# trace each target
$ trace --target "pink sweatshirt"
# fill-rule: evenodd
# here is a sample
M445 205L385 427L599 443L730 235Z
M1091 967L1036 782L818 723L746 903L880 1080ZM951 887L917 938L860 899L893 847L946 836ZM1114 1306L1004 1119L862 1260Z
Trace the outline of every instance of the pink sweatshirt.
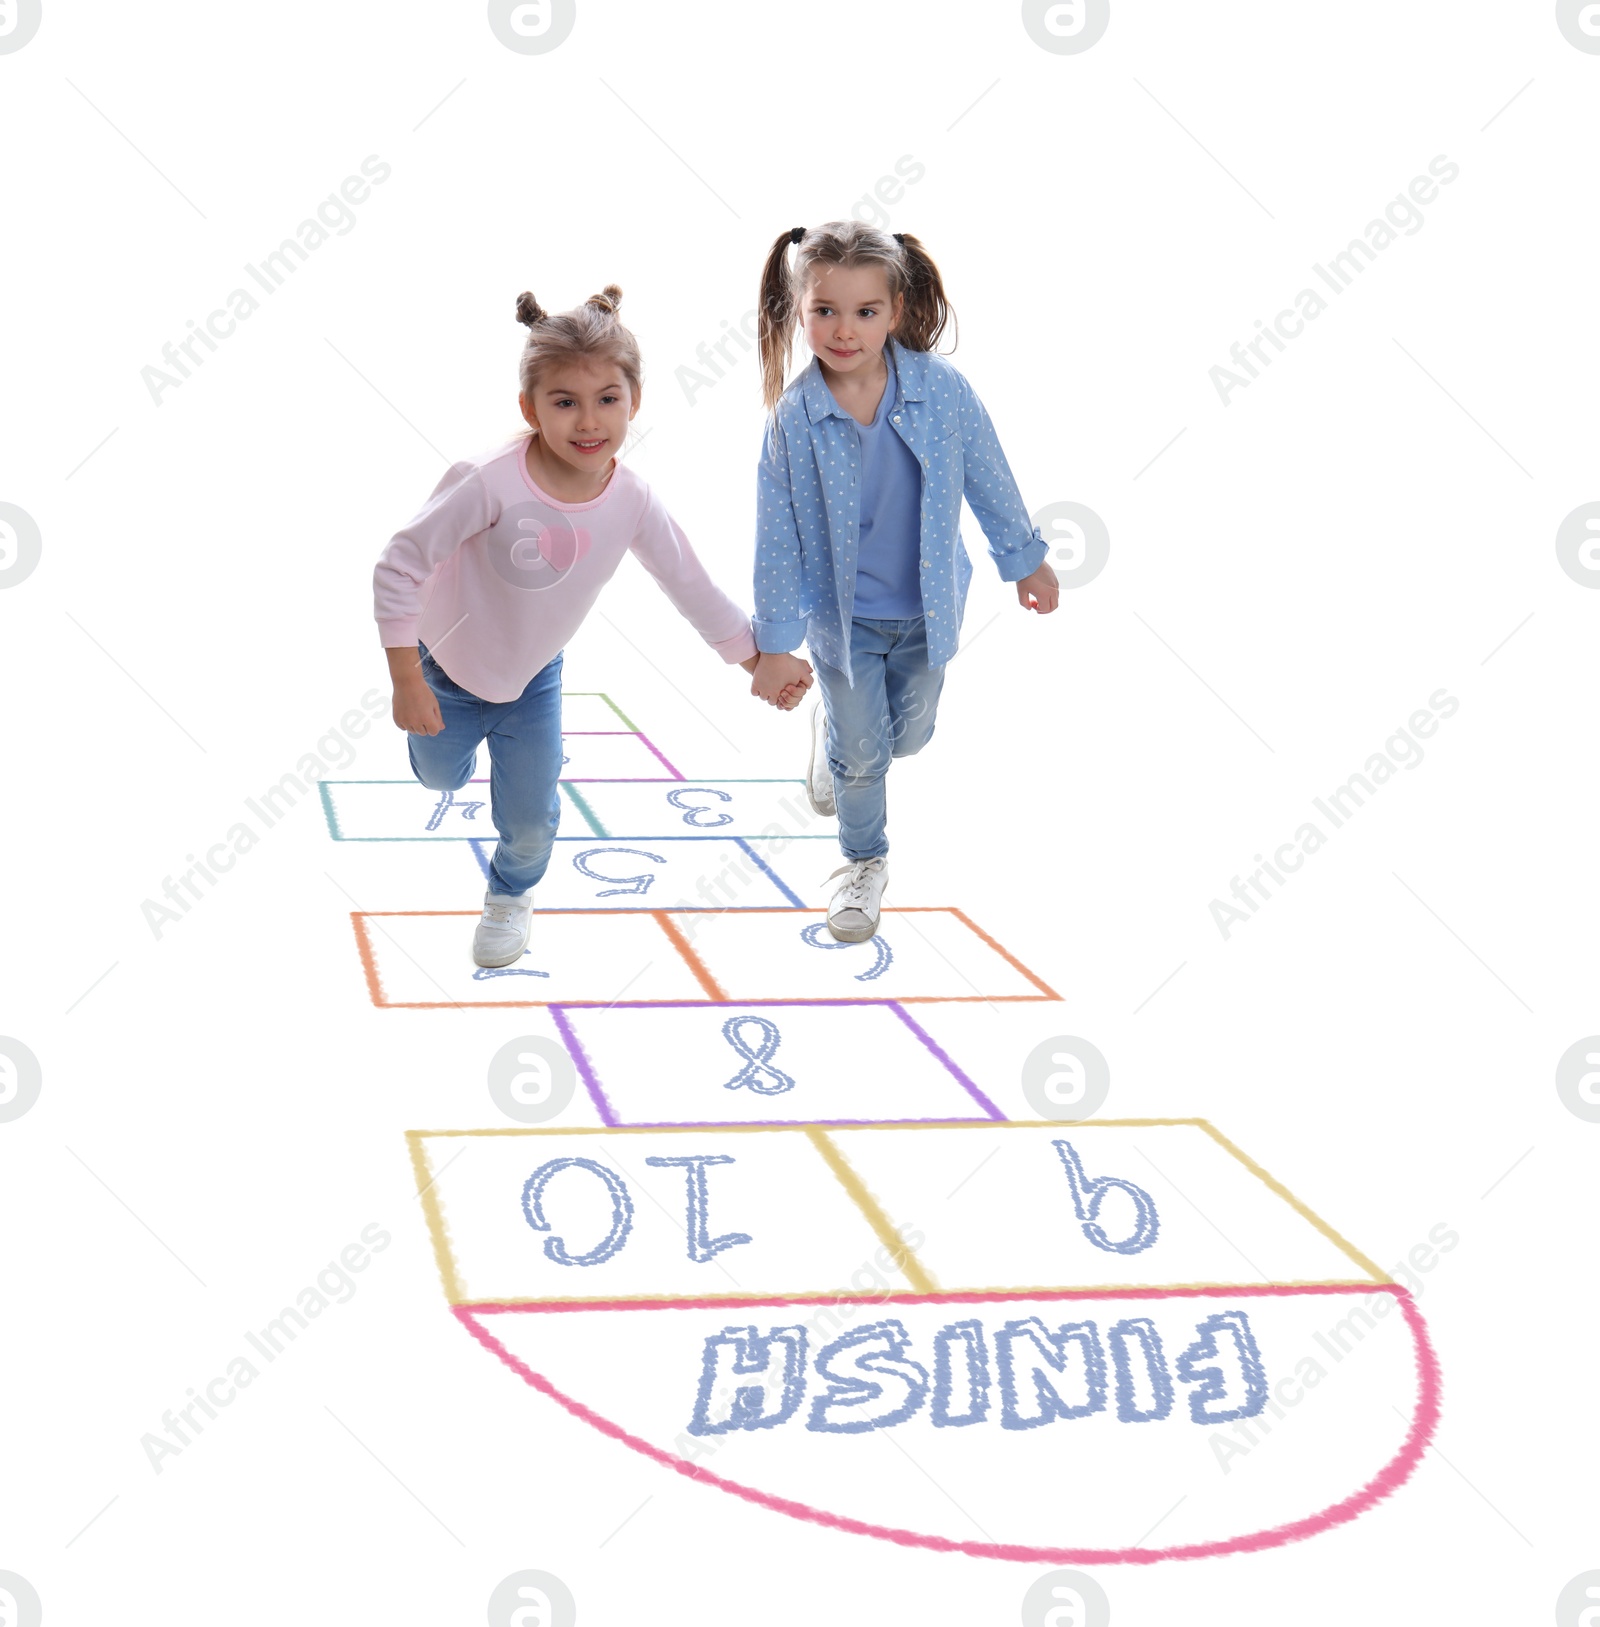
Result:
M534 485L526 465L527 437L522 437L483 458L457 463L446 472L421 512L392 538L374 570L375 613L384 647L412 646L420 639L454 682L488 702L510 702L571 640L626 552L630 548L679 611L727 662L736 663L758 653L747 614L712 581L683 533L645 481L620 462L600 496L585 503L560 502Z

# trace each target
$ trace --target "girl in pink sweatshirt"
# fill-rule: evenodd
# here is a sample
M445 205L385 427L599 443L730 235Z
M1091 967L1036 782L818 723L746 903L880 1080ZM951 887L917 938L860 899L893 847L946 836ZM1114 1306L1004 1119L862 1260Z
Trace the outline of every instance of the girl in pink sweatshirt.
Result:
M572 311L550 315L525 291L515 312L530 331L521 356L519 406L531 430L484 457L458 463L445 473L421 512L392 538L373 573L376 616L393 679L393 721L407 733L412 772L429 789L453 792L472 778L479 744L489 743L492 820L499 836L472 954L479 967L509 966L527 951L533 888L546 872L559 820L562 652L629 550L722 659L752 672L758 657L747 614L711 580L683 533L645 482L617 459L641 396L641 358L634 336L616 319L622 291L613 284ZM808 672L775 702L789 710L812 681Z

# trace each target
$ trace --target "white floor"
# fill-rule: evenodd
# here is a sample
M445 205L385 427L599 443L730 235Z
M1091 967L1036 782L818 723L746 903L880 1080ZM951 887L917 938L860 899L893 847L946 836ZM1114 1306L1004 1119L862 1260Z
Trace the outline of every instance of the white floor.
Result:
M10 774L0 822L0 1218L6 1334L0 1621L283 1619L549 1623L813 1621L1332 1623L1579 1619L1600 1554L1583 1472L1600 1443L1584 1384L1595 1336L1596 972L1594 517L1592 115L1600 42L1578 4L1372 10L1119 4L1089 50L1046 50L1012 7L666 8L586 0L554 54L509 50L477 11L58 7L0 18L9 321L0 326L0 657ZM615 278L647 360L634 463L732 594L746 600L761 415L753 357L734 340L776 232L855 211L926 241L960 314L960 349L1068 590L1053 617L1024 615L963 520L975 581L931 746L893 768L885 952L810 939L838 854L798 797L805 723L754 703L630 561L567 652L572 796L526 965L476 980L465 951L484 884L476 813L410 785L368 602L373 559L449 465L515 430L516 292L561 309ZM1273 1397L1262 1427L1194 1426L1181 1374L1170 1420L1088 1419L1082 1458L1048 1447L1073 1428L903 1427L687 1434L708 1338L824 1319L817 1305L457 1315L405 1133L493 1130L512 1163L440 1174L444 1215L479 1202L488 1268L456 1298L546 1296L571 1277L682 1299L763 1249L756 1298L933 1282L940 1293L1092 1291L1097 1326L1149 1315L1173 1364L1206 1314L1247 1308ZM1109 1068L1096 1120L1206 1120L1279 1185L1176 1126L1027 1132L1148 1193L1163 1231L1131 1264L1085 1240L1062 1164L990 1156L1079 1041ZM1345 1301L1373 1275L1295 1205L1415 1298L1442 1372L1439 1425L1404 1481L1344 1524L1262 1551L1148 1564L1040 1561L1038 1551L1202 1543L1325 1508L1403 1450L1428 1377L1396 1316L1356 1339ZM517 1198L546 1142L610 1148L634 1197L635 1233L594 1275L551 1263ZM491 1059L521 1037L580 1042L591 1074L552 1121L519 1124L490 1093ZM489 1337L597 1417L716 1476L901 1535L861 1534L696 1482L571 1413L486 1346ZM903 1300L908 1359L932 1371L939 1332L965 1316L995 1353L1003 1326L1052 1305ZM710 1237L749 1233L702 1264L683 1252L686 1173L644 1158L762 1146L772 1163L708 1167ZM559 1174L547 1234L592 1243L613 1213ZM272 293L252 271L322 206L327 236ZM258 308L177 367L163 358L239 288ZM1071 39L1076 8L1027 5L1047 37ZM1221 1299L1118 1299L1180 1282ZM1232 1301L1230 1286L1333 1288ZM1105 523L1104 561L1065 508ZM891 1130L795 1128L865 1117ZM1105 1226L1134 1225L1120 1186Z

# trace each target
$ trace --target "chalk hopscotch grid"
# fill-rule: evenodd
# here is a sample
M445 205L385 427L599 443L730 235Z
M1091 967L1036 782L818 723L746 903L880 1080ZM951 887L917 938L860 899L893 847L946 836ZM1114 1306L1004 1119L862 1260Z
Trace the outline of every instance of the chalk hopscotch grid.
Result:
M577 782L563 780L559 784L595 834L608 839L630 841L688 839L677 831L622 832L609 830L588 801L577 788ZM789 778L748 778L705 776L700 781L685 779L677 789L685 791L701 788L715 788L727 785L785 785L804 788L805 780ZM837 832L830 830L812 834L784 831L783 839L789 841L835 841ZM660 785L666 782L659 780L635 781L585 781L580 783L636 783ZM703 827L708 839L718 839L715 826ZM764 831L755 839L770 839ZM741 839L725 836L721 839Z
M1400 1301L1413 1301L1410 1291L1397 1283L1375 1284L1362 1279L1286 1280L1262 1283L1200 1282L1155 1285L1129 1284L1083 1287L1016 1287L997 1289L828 1291L780 1294L735 1293L703 1296L639 1296L604 1299L464 1299L449 1305L457 1317L572 1312L710 1310L820 1306L866 1301L904 1305L996 1304L1089 1301L1106 1299L1153 1300L1214 1297L1239 1298L1296 1298L1304 1296L1364 1296L1383 1292Z
M739 847L786 901L791 906L802 909L807 907L804 900L791 889L763 858L749 845L750 841L763 839L719 836L674 836L668 837L632 838L627 840L647 840L658 843L707 842L723 841L732 843ZM491 879L490 859L497 839L492 837L471 837L467 840L485 880ZM661 906L640 903L636 905L618 904L610 907L619 911L655 909ZM584 837L557 838L557 842L590 843L599 833ZM554 907L536 904L532 905L535 914L554 913ZM728 905L720 907L719 912L757 907Z
M616 716L625 727L612 731L589 730L583 731L563 731L563 735L596 734L637 735L646 746L669 770L672 776L681 780L681 775L650 740L637 728L608 694L600 692L568 691L562 690L562 699L593 698L601 700ZM382 838L347 838L339 829L337 818L327 791L322 788L324 784L411 783L415 781L338 781L318 782L320 798L331 836L335 841L356 840L386 840ZM662 783L654 780L648 783Z
M688 906L669 906L625 912L584 907L545 910L544 916L571 915L616 916L619 912L653 917L707 995L709 1004L725 1005L748 1003L727 994L672 920L672 915L741 914L783 914L824 919L821 911L772 906L752 906L726 912ZM389 1001L383 989L366 923L368 919L441 917L476 918L473 911L351 911L351 919L372 1004L382 1009L494 1009L550 1006L552 1001L532 999L493 1001ZM1040 992L1031 994L969 995L897 995L899 1004L1012 1003L1059 1001L1061 996L959 909L952 906L906 906L883 910L883 917L926 913L947 915L957 920ZM798 998L789 1004L812 1005L882 1003L882 997L864 996L857 999L833 997ZM555 1003L571 1006L608 1006L611 1000L566 1000ZM677 1005L682 1001L634 1002L647 1005Z
M563 741L583 735L611 738L638 738L673 772L668 776L582 776L560 779L557 784L571 796L579 810L590 823L594 823L592 811L572 787L579 784L631 785L689 784L644 736L623 731L575 731L562 734ZM339 821L334 798L328 788L337 786L418 785L415 779L328 779L318 780L319 797L333 840L344 842L448 841L474 840L471 836L425 834L399 837L351 836L345 833ZM487 775L475 775L462 786L488 786L492 783ZM597 828L596 834L606 834Z
M1405 1290L1204 1118L1099 1119L1071 1124L1074 1134L1098 1129L1184 1127L1201 1129L1358 1266L1365 1275L1348 1279L1285 1279L1270 1283L1198 1282L1161 1285L1123 1284L1067 1289L1052 1284L1033 1287L971 1287L954 1290L919 1290L926 1302L951 1303L1127 1295L1149 1297L1216 1292L1270 1294L1392 1291L1405 1297ZM465 1299L450 1237L424 1143L434 1140L486 1137L532 1137L703 1134L712 1127L720 1134L822 1134L838 1125L741 1123L716 1125L610 1126L564 1126L406 1131L442 1285L451 1307L560 1308L624 1309L633 1306L694 1308L699 1302L680 1295L609 1296L602 1299L503 1299L479 1301ZM851 1129L916 1133L981 1129L986 1132L1066 1128L1058 1121L962 1120L858 1124ZM773 1296L710 1296L717 1305L741 1297L758 1304L818 1304L856 1300L918 1300L919 1289L858 1292L841 1291ZM889 1231L882 1239L892 1250L905 1247L872 1199L870 1208L862 1208L860 1195L867 1191L858 1179L854 1188L842 1177L839 1165L829 1160L821 1143L813 1140L826 1165L876 1231L880 1223Z
M1187 1120L1097 1121L1102 1124L1165 1123L1188 1123L1203 1129L1214 1141L1328 1239L1367 1274L1371 1281L1388 1284L1392 1281L1379 1267L1329 1226L1264 1169L1204 1119ZM503 1006L549 1006L556 1023L583 1076L586 1087L605 1126L614 1132L682 1133L697 1127L692 1125L628 1126L620 1124L588 1057L563 1011L602 1008L611 1003L566 1000L557 1002L519 1001L482 1003L491 1009ZM875 1005L888 1008L907 1026L989 1116L989 1124L1011 1128L998 1109L904 1009L901 1001L833 999L766 1000L741 1002L752 1007ZM689 965L714 1005L741 1004L729 998L668 916L674 913L705 913L687 908L671 909L645 909L662 928L683 960ZM471 914L467 912L352 912L367 982L375 1004L385 1005L370 942L365 933L363 914ZM1060 999L1054 991L958 909L945 910L963 924L1041 991L1042 999ZM983 1123L983 1120L867 1122L836 1120L831 1123L858 1128L891 1128L912 1126L934 1128ZM876 1205L864 1188L854 1191L837 1163L827 1159L831 1171L843 1182L860 1209L864 1197L869 1207L863 1211L871 1224ZM757 1121L718 1128L744 1131L812 1129L821 1130L821 1124L809 1126ZM617 840L597 820L573 787L565 787L598 835ZM643 734L604 692L570 692L597 695L634 734ZM675 1000L659 1002L626 1002L630 1007L694 1007L704 1002ZM743 838L721 838L734 841L753 858L781 889L783 884L758 857ZM430 1227L434 1227L431 1186L422 1193L425 1208L430 1208ZM767 906L739 907L738 913L781 912ZM938 906L921 906L889 913L939 912ZM610 912L598 910L566 910L544 912L602 914ZM442 1240L442 1216L437 1217L439 1225L435 1230L436 1249ZM663 840L717 840L709 835L705 837L659 838ZM916 1003L930 1003L939 997L905 997ZM330 832L340 839L332 812L329 807ZM842 1164L842 1157L831 1142L817 1143L819 1147L827 1145ZM458 1002L429 1002L429 1006L449 1005L460 1010ZM675 775L678 771L657 751L656 755ZM891 1249L903 1248L896 1234L892 1234ZM1007 1000L1028 1000L1034 996L1000 996ZM468 839L482 863L478 841ZM781 781L752 781L736 783L797 783ZM810 913L801 908L781 913ZM484 1132L489 1133L560 1133L558 1132ZM446 1275L450 1281L455 1277L453 1266Z
M901 1235L863 1179L822 1125L810 1125L803 1131L915 1291L925 1293L939 1293L939 1285Z
M895 1015L970 1096L985 1115L964 1122L1005 1121L1005 1115L895 999L870 1001L835 999L810 1001L789 999L734 1002L741 1009L848 1007L876 1006ZM583 1002L560 1001L550 1003L548 1010L606 1128L659 1128L720 1128L725 1121L707 1120L695 1125L682 1120L662 1123L622 1120L607 1096L591 1059L565 1013L569 1010L589 1010L594 1008ZM683 1000L679 1001L617 1001L603 1009L706 1009L706 1002ZM836 1126L875 1127L883 1121L840 1119L811 1121ZM888 1121L907 1125L952 1122L945 1116ZM792 1127L793 1120L743 1120L741 1124Z
M612 711L625 726L624 732L640 733L637 727L606 692L562 691L563 700L570 698L598 698Z
M827 1136L825 1125L796 1126L737 1126L775 1133L791 1129L798 1131L817 1152L825 1168L833 1175L873 1233L887 1249L916 1292L938 1292L937 1285L887 1219L856 1174ZM435 1174L428 1158L424 1142L446 1132L407 1131L407 1139L420 1202L426 1216L436 1264L447 1299L452 1306L492 1303L507 1305L548 1303L547 1299L478 1301L466 1297ZM610 1136L631 1133L627 1128L609 1129L584 1126L553 1127L550 1133ZM851 1299L879 1299L884 1295L873 1291L854 1293L844 1291L836 1297ZM637 1303L647 1305L669 1296L637 1296ZM737 1299L746 1291L736 1290L712 1299ZM669 1133L679 1127L650 1130L652 1134ZM704 1134L703 1126L684 1126L692 1132ZM581 1298L561 1302L583 1305ZM467 1131L463 1135L498 1133Z
M688 790L698 783L679 774L672 782L665 777L640 777L607 779L559 780L559 786L596 836L625 841L696 839L670 831L609 831L577 787L581 784L675 786ZM319 797L331 838L340 842L474 841L471 835L350 836L343 831L328 787L344 785L416 785L415 779L377 780L326 779L318 782ZM707 778L707 785L785 785L804 787L804 780L788 778ZM836 832L829 830L817 833L784 832L785 841L836 841ZM702 839L740 840L736 837L719 836L708 830ZM473 779L467 784L488 784L486 779ZM587 839L557 837L557 841ZM640 731L614 731L619 735Z
M1359 1279L1195 1283L943 1289L931 1276L828 1130L1062 1129L1057 1122L1010 1122L900 1005L987 997L947 996L731 1000L671 917L714 913L692 907L617 907L650 914L710 999L626 1002L634 1007L888 1006L990 1117L931 1120L621 1124L567 1014L618 1002L568 1000L484 1002L484 1006L548 1006L603 1124L475 1131L406 1132L441 1281L452 1312L472 1337L541 1393L609 1437L688 1477L793 1517L914 1548L1048 1564L1135 1563L1216 1556L1281 1546L1352 1520L1403 1484L1421 1460L1438 1422L1441 1381L1438 1359L1412 1296L1204 1118L1103 1120L1074 1124L1074 1134L1098 1128L1180 1125L1199 1129L1366 1274ZM898 1304L1011 1304L1216 1296L1369 1295L1386 1292L1398 1304L1413 1341L1418 1402L1398 1451L1357 1490L1315 1513L1246 1535L1153 1548L1143 1544L1115 1549L1068 1548L953 1540L835 1513L739 1483L643 1439L590 1409L519 1358L488 1329L489 1315L599 1310L716 1310L892 1301ZM426 1141L431 1138L488 1135L700 1135L713 1128L720 1134L803 1134L898 1267L909 1288L773 1294L744 1290L698 1298L678 1294L467 1301ZM1060 996L958 909L945 909L1041 993L994 997L1001 1000L1060 1000ZM612 841L669 841L674 836L610 832L575 782L562 781L560 791L596 837ZM363 916L352 914L373 1004L386 1005ZM784 913L812 915L742 837L722 837L735 842L795 907ZM486 870L487 839L467 837L475 859ZM644 744L680 783L689 783L647 739ZM342 840L327 792L322 793L331 835ZM369 914L468 915L465 911L396 911ZM735 913L779 913L774 906L739 906ZM639 732L608 696L599 696L632 731ZM604 914L612 911L573 909L541 913ZM939 913L935 905L890 914ZM641 778L597 783L663 783ZM710 831L686 839L718 840Z
M1207 1558L1270 1549L1301 1540L1357 1518L1407 1481L1422 1458L1439 1421L1442 1380L1438 1358L1410 1292L1392 1282L1379 1290L1392 1294L1413 1338L1418 1386L1417 1410L1398 1452L1356 1492L1317 1513L1245 1536L1182 1544L1166 1548L1079 1548L955 1540L844 1516L736 1481L642 1439L567 1394L513 1353L483 1325L479 1309L456 1305L452 1312L469 1333L533 1388L608 1437L701 1484L714 1486L752 1503L831 1529L889 1541L901 1546L985 1558L1055 1565L1150 1563L1162 1560ZM1371 1293L1371 1284L1327 1284L1296 1288L1277 1285L1244 1285L1227 1288L1229 1296L1309 1293ZM1213 1291L1209 1289L1129 1289L1127 1297L1158 1298ZM1051 1299L1097 1298L1117 1291L1099 1289L1024 1296ZM530 1312L570 1308L546 1304L483 1306L484 1311ZM934 1302L989 1302L990 1296L937 1295L923 1297ZM798 1298L775 1303L815 1303Z

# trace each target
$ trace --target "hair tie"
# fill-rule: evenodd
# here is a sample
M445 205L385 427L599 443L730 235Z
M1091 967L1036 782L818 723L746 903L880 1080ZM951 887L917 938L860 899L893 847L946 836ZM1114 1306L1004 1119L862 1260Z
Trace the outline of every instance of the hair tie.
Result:
M905 234L900 232L895 232L892 235L897 243L903 248L905 244Z
M806 228L799 226L792 228L789 237L789 241L792 245L800 243L805 234Z

